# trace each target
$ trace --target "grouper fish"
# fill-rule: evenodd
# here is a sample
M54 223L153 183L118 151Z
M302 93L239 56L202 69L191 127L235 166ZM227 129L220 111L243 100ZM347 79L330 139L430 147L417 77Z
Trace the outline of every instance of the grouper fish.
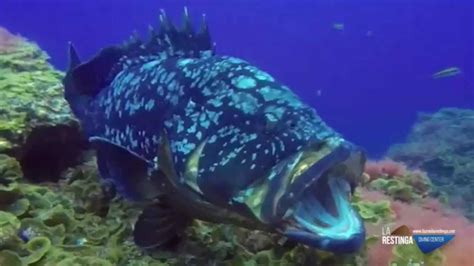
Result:
M70 66L63 81L65 98L81 124L83 131L97 155L97 164L102 179L112 182L119 194L128 199L148 203L135 224L133 235L136 244L144 248L161 247L181 235L192 219L231 224L251 229L276 233L292 241L316 248L339 253L357 251L365 240L364 222L350 204L350 197L360 179L366 159L363 150L346 140L322 121L313 108L302 102L292 91L269 74L241 59L229 56L217 55L204 16L199 30L194 32L187 10L184 11L184 26L176 27L162 10L159 16L159 29L150 28L150 38L145 42L134 36L123 44L106 47L88 61L82 62L71 43L69 50Z

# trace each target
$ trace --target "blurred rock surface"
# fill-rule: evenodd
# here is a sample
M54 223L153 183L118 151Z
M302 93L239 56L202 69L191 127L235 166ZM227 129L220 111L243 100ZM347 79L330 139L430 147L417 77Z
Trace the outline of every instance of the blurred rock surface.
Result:
M78 158L85 143L81 136L78 123L74 118L63 96L63 91L61 81L63 74L52 67L48 62L48 55L35 44L0 27L0 153L4 153L14 157L20 161L25 176L40 181L44 178L54 180L58 178L61 171L74 164Z

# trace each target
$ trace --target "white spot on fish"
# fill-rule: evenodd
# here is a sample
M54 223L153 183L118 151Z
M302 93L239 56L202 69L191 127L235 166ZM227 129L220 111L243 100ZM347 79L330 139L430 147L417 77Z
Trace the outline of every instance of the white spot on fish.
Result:
M240 89L250 89L255 87L257 83L256 83L255 79L254 79L251 77L241 75L232 79L232 84L236 87Z

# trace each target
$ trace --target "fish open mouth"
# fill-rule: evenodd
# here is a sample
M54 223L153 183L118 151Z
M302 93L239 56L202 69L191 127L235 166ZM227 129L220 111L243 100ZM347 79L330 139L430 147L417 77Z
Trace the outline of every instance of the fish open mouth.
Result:
M365 241L365 231L363 223L359 215L352 207L350 201L352 193L362 173L365 160L365 154L348 143L344 143L322 155L320 151L315 151L306 152L306 163L304 158L298 158L298 163L292 163L293 168L289 184L285 186L285 193L279 197L274 197L274 202L277 201L274 213L276 217L282 215L280 220L282 227L278 230L288 238L312 247L335 252L353 252L358 250ZM314 158L315 154L319 154L318 158Z
M310 166L299 176L295 180L292 187L287 190L293 196L287 199L286 210L283 220L285 224L282 233L289 238L313 247L334 252L353 252L358 250L365 241L365 231L363 223L359 215L352 207L350 201L352 193L356 185L357 179L361 176L365 158L364 153L349 145L344 144L335 149L321 159ZM282 201L280 205L286 203Z
M327 174L308 187L303 193L300 199L293 208L289 209L289 216L285 219L288 223L283 233L288 237L304 244L326 250L330 250L334 252L351 252L359 249L364 240L364 228L361 220L359 216L350 204L351 186L345 178L341 177L334 177Z
M278 232L292 240L316 248L333 252L353 252L359 250L365 239L365 230L364 225L359 215L352 207L350 201L351 196L362 174L365 161L365 153L348 142L342 141L335 144L317 148L309 147L296 153L281 161L271 169L264 180L244 191L238 197L239 201L245 204L255 217L263 223L271 226Z

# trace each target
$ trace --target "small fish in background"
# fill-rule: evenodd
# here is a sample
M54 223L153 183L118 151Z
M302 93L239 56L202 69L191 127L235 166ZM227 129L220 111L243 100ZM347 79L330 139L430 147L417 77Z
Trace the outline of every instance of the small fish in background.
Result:
M316 91L316 95L317 97L321 97L322 95L322 90L320 89Z
M345 27L343 23L334 23L333 25L333 29L341 31L343 31Z
M457 67L450 67L445 69L444 69L433 74L432 77L434 79L446 78L449 77L456 76L462 73L462 71Z

